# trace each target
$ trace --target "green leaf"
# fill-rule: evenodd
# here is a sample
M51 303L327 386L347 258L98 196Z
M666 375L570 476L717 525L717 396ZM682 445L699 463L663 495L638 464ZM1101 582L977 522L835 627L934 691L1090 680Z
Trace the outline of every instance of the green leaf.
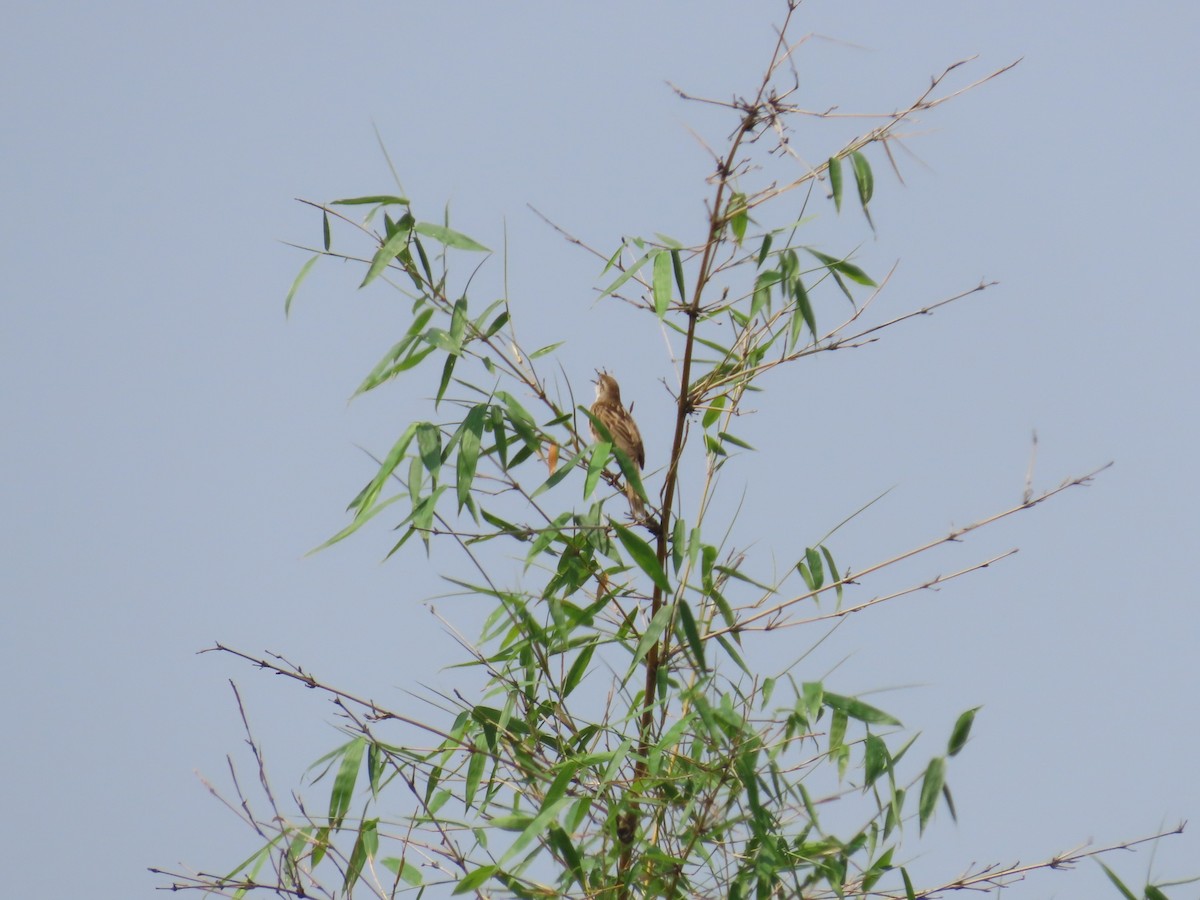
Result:
M1110 881L1127 900L1138 900L1134 893L1130 890L1108 866L1097 860L1098 865L1103 869Z
M444 396L445 391L449 383L458 358L457 354L452 353L448 353L444 363L438 390L435 396L435 408L436 410Z
M670 593L670 585L666 575L658 561L655 551L650 545L627 527L614 522L613 526L620 542L638 567L649 577L654 584L664 592Z
M364 512L360 512L351 523L326 541L309 551L305 555L311 555L339 542L352 534L393 503L400 499L401 495L395 495L380 503L372 506Z
M442 464L441 449L441 437L440 430L430 422L421 422L416 425L416 433L419 453L427 470L436 478Z
M869 164L865 156L860 151L854 151L850 155L861 205L864 211L872 198L874 186L873 175Z
M854 698L828 692L824 692L823 699L823 704L832 710L844 712L848 717L868 724L900 726L901 722L885 712Z
M363 868L370 859L374 858L378 849L377 818L364 820L360 828L347 865L343 885L343 892L348 893L353 886L359 879Z
M801 330L800 323L807 325L814 339L818 338L814 313L805 287L801 278L797 275L791 282L792 293L796 306L796 313L793 314L792 327L789 346L794 347L798 339Z
M469 411L460 430L461 435L457 459L456 483L459 511L467 501L476 471L485 419L490 411L486 403L474 407Z
M389 237L375 254L365 276L359 287L365 287L382 273L406 246L410 235L409 229L401 228Z
M820 548L828 567L830 578L832 582L837 583L835 590L839 605L842 598L844 585L840 584L841 577L838 573L837 567L829 550L822 544Z
M975 715L981 707L976 707L962 713L957 719L948 743L948 756L954 757L963 747L968 739Z
M674 521L673 532L671 543L671 553L673 568L676 575L679 572L683 564L686 536L686 526L682 516L677 516Z
M584 646L572 664L563 683L562 695L564 698L573 692L586 674L597 645L595 639Z
M419 868L407 860L403 860L395 857L388 857L380 860L380 863L407 884L415 886L423 883L423 877Z
M684 272L680 252L678 248L672 248L670 252L671 256L675 279L681 301L686 302L686 292Z
M727 398L726 395L720 395L713 400L709 407L704 412L702 419L702 427L706 429L712 426L719 418L725 407Z
M1145 900L1169 900L1166 894L1157 887L1148 883L1144 889L1144 894Z
M560 341L543 347L529 354L529 359L534 360L551 353L559 347L563 345L567 341Z
M509 313L505 311L499 314L487 328L484 332L484 336L490 338L500 331L509 320Z
M906 896L906 900L916 900L916 896L914 888L910 878L905 868L901 867L900 870L905 889Z
M776 269L761 271L756 278L749 316L753 318L762 308L770 309L770 289L782 279L782 274Z
M756 448L744 441L724 431L719 431L718 435L722 441L753 452Z
M888 769L889 761L888 751L885 742L876 735L868 733L865 740L864 759L864 790L871 785Z
M808 569L811 574L811 589L815 590L821 588L824 583L824 576L822 560L818 552L812 548L806 548L805 553Z
M706 670L704 648L693 612L685 599L680 599L677 605L679 616L679 621L696 666L702 672Z
M318 253L305 262L299 271L290 288L285 299L285 317L289 314L292 301L300 285L306 277L313 266L320 257Z
M551 489L565 479L574 469L582 454L588 452L586 449L573 456L565 463L560 460L558 467L554 473L549 476L545 482L541 485L530 495L530 500Z
M848 723L848 718L845 712L835 708L829 728L828 738L829 752L832 753L843 746Z
M656 644L672 617L672 612L670 604L664 604L655 615L640 638L631 661L631 672L645 657L652 646Z
M652 288L656 313L661 320L669 308L672 297L671 290L672 267L670 254L666 251L660 250L654 253Z
M356 510L356 518L362 518L373 505L384 484L404 457L410 444L418 429L418 423L411 423L393 445L381 463L378 472L350 504L348 510Z
M859 284L870 287L877 287L876 283L860 268L843 259L839 259L808 247L809 252L833 272L842 274Z
M820 711L824 704L824 692L822 682L804 682L802 686L802 695L806 717L810 723L816 720Z
M828 161L828 171L830 179L832 196L835 203L835 209L840 212L842 197L842 187L843 183L841 165L841 161L836 157L830 157Z
M456 895L475 892L498 871L498 867L494 865L488 865L476 869L468 873L458 881L451 894Z
M763 238L759 253L756 260L756 267L760 268L770 252L773 241L773 234L767 233Z
M356 738L342 748L342 760L331 791L328 817L333 828L340 828L350 805L366 742L364 738Z
M373 204L384 205L409 205L409 200L401 197L388 195L373 195L361 197L336 200L332 201L329 205L369 205Z
M562 827L553 824L548 833L548 842L563 860L571 874L580 887L586 891L585 877L581 854Z
M585 480L583 495L584 499L590 497L598 484L601 475L610 457L613 443L606 441L600 441L592 447L588 470Z
M463 803L465 808L470 809L476 792L478 788L488 756L480 744L484 741L481 735L469 754L466 778L464 788Z
M731 196L727 206L726 215L736 244L741 245L744 238L749 220L746 194L735 192Z
M541 810L529 825L514 841L501 858L502 863L514 857L536 838L540 837L556 820L557 814L565 807L574 802L574 798L562 796L563 789L557 789L565 773L569 778L573 778L576 770L574 766L568 764L559 775L549 789Z
M491 252L488 248L459 232L453 230L445 226L432 223L418 222L413 229L418 233L432 238L447 247L475 252Z
M941 793L944 782L945 772L945 758L937 757L930 761L925 772L921 789L919 805L919 814L920 832L923 832Z
M648 252L641 257L606 288L600 293L600 298L611 295L617 290L637 272L654 254L654 252Z

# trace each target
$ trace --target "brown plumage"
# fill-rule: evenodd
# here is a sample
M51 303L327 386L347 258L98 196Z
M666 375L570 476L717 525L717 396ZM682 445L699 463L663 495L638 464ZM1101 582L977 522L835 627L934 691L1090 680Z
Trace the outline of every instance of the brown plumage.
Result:
M645 464L645 449L637 424L622 404L619 386L615 378L604 372L600 372L596 385L596 398L591 408L592 413L607 429L616 448L620 450L641 470ZM645 518L645 508L642 499L630 485L626 482L625 491L634 518L640 521ZM600 441L603 437L592 423L591 430L594 438Z

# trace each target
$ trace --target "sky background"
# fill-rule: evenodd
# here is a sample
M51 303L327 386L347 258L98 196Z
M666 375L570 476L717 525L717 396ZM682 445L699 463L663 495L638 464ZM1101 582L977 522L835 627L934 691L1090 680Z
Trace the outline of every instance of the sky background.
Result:
M392 536L384 525L310 558L303 554L346 523L342 510L372 472L358 445L380 452L421 408L426 383L404 382L347 405L361 377L406 326L406 305L385 289L356 292L360 270L319 264L285 320L282 300L304 256L281 242L318 243L320 217L296 201L396 191L372 130L378 127L419 217L437 221L447 202L456 228L508 253L508 292L528 347L566 338L564 368L579 393L596 366L613 368L637 409L652 460L670 438L655 422L672 368L658 329L594 298L600 266L529 212L530 204L606 253L631 234L700 238L709 161L690 131L717 145L733 123L674 96L665 82L721 99L753 91L783 12L782 2L166 4L118 3L9 3L0 40L3 298L0 340L3 547L0 668L11 699L1 748L0 833L11 897L149 897L160 883L145 868L228 870L255 848L252 838L205 789L200 776L227 788L226 753L252 773L228 679L237 681L278 788L295 786L307 765L339 742L333 710L317 696L201 648L218 640L251 652L278 651L329 681L424 712L404 691L436 680L455 647L423 604L452 558L406 552L382 564ZM742 435L762 450L728 467L722 497L745 500L737 535L767 572L883 490L892 493L836 536L835 555L855 569L1020 501L1035 428L1039 489L1116 461L1098 480L899 573L910 583L1020 546L1005 564L847 622L804 670L843 693L861 692L923 733L922 757L939 753L957 712L982 704L970 747L949 767L960 822L942 814L914 866L947 880L972 863L1033 861L1080 844L1138 837L1190 817L1194 825L1157 849L1109 859L1130 882L1200 874L1200 782L1195 773L1200 623L1191 555L1197 546L1195 225L1194 120L1179 99L1198 96L1200 8L1177 2L1112 8L1080 2L812 2L802 5L794 35L819 34L797 54L802 105L879 113L905 105L948 63L978 54L955 87L1022 57L1014 70L908 128L901 185L876 152L875 237L852 208L839 218L822 202L806 239L881 274L899 262L878 314L895 315L994 278L1001 285L932 317L899 326L867 349L823 356L770 378ZM1072 874L1037 874L1006 897L1113 897L1093 863ZM838 146L847 126L801 120L792 146L816 161ZM504 266L497 255L479 276L479 298L500 296ZM790 659L821 635L793 633L761 651ZM451 599L438 612L472 622L470 605ZM615 359L608 337L629 333Z

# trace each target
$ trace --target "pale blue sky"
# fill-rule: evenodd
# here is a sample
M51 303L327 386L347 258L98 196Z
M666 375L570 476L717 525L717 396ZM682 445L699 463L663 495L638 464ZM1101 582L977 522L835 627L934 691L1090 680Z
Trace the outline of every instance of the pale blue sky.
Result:
M665 80L713 97L752 91L782 2L610 4L9 3L0 40L2 232L3 546L0 670L10 693L0 804L11 897L150 897L149 865L225 870L252 849L251 837L204 790L195 772L227 785L226 752L250 775L227 678L238 682L280 788L337 741L331 710L311 694L199 649L218 640L252 651L277 650L326 678L395 700L449 657L453 646L419 601L441 588L419 552L379 564L391 534L381 527L313 558L301 555L345 523L341 511L371 472L357 445L384 448L418 407L401 386L347 406L346 397L406 322L387 291L354 292L360 274L332 264L317 268L285 322L282 298L303 257L279 241L317 242L320 220L293 197L323 200L393 189L371 128L378 126L420 215L436 219L447 200L458 228L499 249L507 226L510 295L530 347L567 337L567 371L579 390L597 364L615 369L644 418L668 400L656 381L672 371L655 328L635 334L623 359L611 360L593 339L633 320L591 301L599 267L536 220L528 203L605 250L629 233L698 236L707 162L688 129L719 142L728 125L673 96ZM822 33L798 55L803 104L880 112L905 104L946 64L978 53L967 79L1024 56L1014 71L921 120L901 186L877 156L876 236L821 207L813 242L859 251L872 273L901 264L881 304L897 313L994 278L1001 286L860 351L815 360L772 381L745 433L763 452L729 470L727 495L748 491L740 530L767 568L883 490L893 493L839 535L842 558L856 568L1018 501L1036 428L1039 488L1116 460L1098 481L905 572L915 580L1021 546L1003 566L848 623L824 649L844 692L908 686L873 698L929 736L924 755L937 753L958 711L983 703L972 745L950 768L961 821L940 820L917 865L950 878L970 862L1031 861L1089 840L1106 843L1193 818L1192 831L1159 847L1156 876L1200 874L1200 780L1195 777L1200 628L1192 561L1198 539L1196 358L1194 117L1200 13L1192 3L813 2L803 5L798 33ZM1037 875L1011 897L1090 897L1105 889L1089 864L1073 875ZM803 123L793 146L820 159L841 132ZM1115 860L1139 884L1150 853ZM480 278L493 294L502 282L499 257ZM643 424L651 457L668 436Z

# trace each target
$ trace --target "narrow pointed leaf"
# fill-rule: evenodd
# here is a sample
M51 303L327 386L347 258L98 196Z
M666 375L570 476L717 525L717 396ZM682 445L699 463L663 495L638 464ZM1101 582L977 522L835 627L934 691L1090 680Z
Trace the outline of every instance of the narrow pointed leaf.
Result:
M841 711L851 718L867 724L901 726L900 721L885 712L854 698L828 692L824 692L823 702L826 707L836 711Z
M298 289L315 263L320 257L320 253L313 256L303 264L292 284L285 298L285 318L290 312L290 308L293 299Z
M686 302L686 292L684 272L680 252L678 248L672 248L670 252L675 279L681 301Z
M653 253L647 253L642 256L626 270L605 289L600 294L601 298L610 295L616 291L638 271L651 257Z
M669 308L672 297L671 289L672 267L669 252L660 250L656 252L654 258L652 283L655 311L659 318L663 318Z
M851 155L851 161L853 166L857 188L861 205L865 211L873 196L874 185L873 176L869 163L864 155L858 151L854 151Z
M409 205L408 199L402 197L387 195L374 195L361 197L335 200L329 205Z
M590 457L587 475L585 481L583 494L584 500L591 496L597 485L611 454L612 444L607 441L601 441L593 446Z
M835 208L839 213L841 208L843 180L842 177L841 160L836 157L830 157L828 161L828 171L830 179L831 191L833 199L835 203Z
M389 237L375 254L365 276L359 287L365 287L381 274L391 263L400 251L405 248L410 234L409 230L402 228Z
M649 544L628 528L614 522L613 526L620 542L638 567L648 576L655 585L665 592L670 592L670 585L666 575L658 561L655 551Z
M926 769L922 784L919 803L919 821L920 833L924 831L938 800L941 795L945 774L945 758L937 757L930 761Z
M482 404L474 407L470 410L463 423L458 451L456 472L457 480L456 485L459 509L467 502L477 467L485 418L488 413L488 405Z
M491 252L488 248L469 237L445 226L432 223L419 222L413 227L417 233L430 237L446 246L451 248L475 252Z
M417 423L416 430L419 454L427 470L436 477L442 464L441 447L441 435L439 429L431 423L427 422Z
M1097 860L1098 863L1104 871L1110 881L1127 900L1139 900L1136 896L1119 878L1108 866Z
M364 739L358 738L346 744L342 757L342 761L332 787L329 808L329 820L335 828L340 827L351 802L366 743Z
M976 707L962 713L956 722L948 743L948 756L954 757L963 747L968 739L975 715L980 707Z
M650 647L656 644L671 619L672 611L669 604L664 604L655 615L641 636L631 662L631 670L641 662L649 651Z

